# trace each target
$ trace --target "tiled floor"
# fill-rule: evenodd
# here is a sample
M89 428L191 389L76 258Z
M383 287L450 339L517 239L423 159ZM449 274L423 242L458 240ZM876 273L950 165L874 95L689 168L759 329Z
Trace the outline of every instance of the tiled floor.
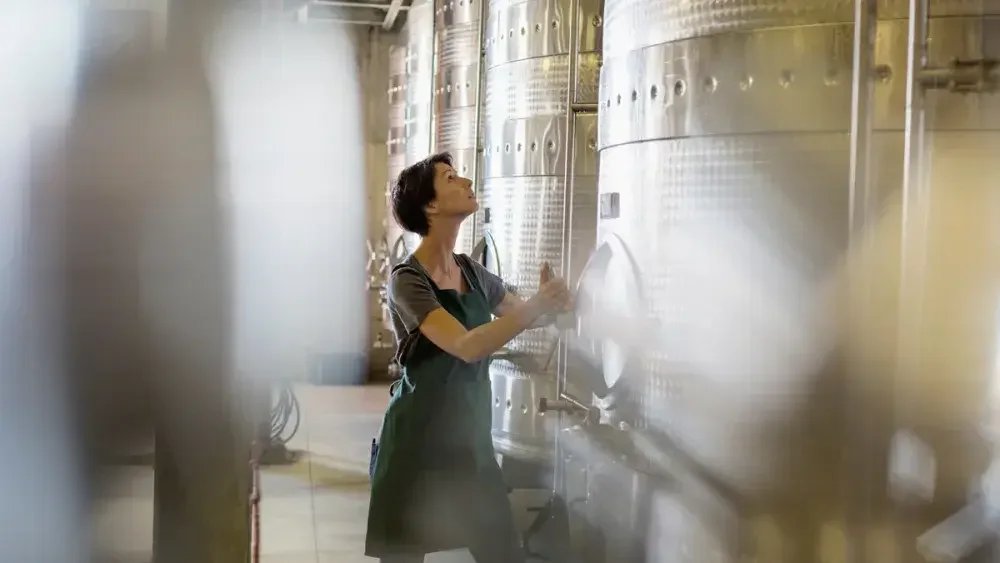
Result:
M301 387L296 390L303 412L303 424L289 448L308 452L304 458L294 466L266 468L263 473L261 519L261 563L358 563L375 561L363 556L363 550L369 487L367 469L370 440L377 431L388 396L385 386L367 387ZM145 563L149 562L152 540L152 469L139 467L116 469L115 488L98 509L95 521L98 543L119 563ZM466 552L436 554L426 559L428 563L469 563L471 559Z

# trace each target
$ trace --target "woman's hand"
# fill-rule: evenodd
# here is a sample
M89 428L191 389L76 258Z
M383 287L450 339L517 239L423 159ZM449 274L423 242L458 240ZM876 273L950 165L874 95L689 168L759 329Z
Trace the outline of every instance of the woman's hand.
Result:
M568 311L572 308L572 298L565 281L560 278L555 277L548 262L544 262L541 267L539 289L537 293L527 302L540 316Z

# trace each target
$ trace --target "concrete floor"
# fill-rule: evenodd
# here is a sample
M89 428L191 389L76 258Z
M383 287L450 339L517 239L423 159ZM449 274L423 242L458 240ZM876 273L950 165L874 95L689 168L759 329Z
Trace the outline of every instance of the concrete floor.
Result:
M288 446L308 453L294 466L265 468L262 476L261 543L262 563L358 563L375 561L363 556L369 485L367 472L370 442L377 431L388 397L385 385L364 387L300 387L296 392L302 406L303 422L298 434ZM143 467L116 468L114 488L97 509L95 534L102 551L121 563L149 563L152 542L152 469ZM471 557L464 551L430 555L427 563L471 563Z

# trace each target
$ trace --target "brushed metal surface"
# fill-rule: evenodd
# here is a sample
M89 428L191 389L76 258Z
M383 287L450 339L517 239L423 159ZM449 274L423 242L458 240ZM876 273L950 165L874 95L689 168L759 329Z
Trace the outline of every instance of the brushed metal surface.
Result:
M662 1L627 0L607 0L605 12L606 32L603 49L606 58L610 59L648 46L686 39L759 30L767 28L796 27L853 22L853 2L849 0L684 0ZM1000 0L930 0L930 12L933 17L992 15L1000 14ZM908 19L908 0L879 0L878 7L880 19Z
M721 35L658 45L605 60L600 85L600 145L604 147L622 143L674 137L763 133L843 131L850 119L852 70L852 26L828 25ZM875 128L902 130L905 108L906 37L907 21L879 21L878 26L879 45L874 62L878 66L873 109ZM934 64L945 64L953 57L977 57L979 40L996 43L995 34L1000 31L1000 18L953 18L931 21L930 59ZM1000 128L1000 99L995 96L958 96L945 91L929 91L926 103L934 109L934 121L952 130L995 130Z
M406 60L406 137L406 164L410 165L430 155L433 145L431 122L434 84L434 6L432 0L421 0L413 4L408 12L405 30L407 51Z
M583 101L596 102L599 56L596 52L601 22L598 3L588 0L578 6L579 34L569 38L569 0L533 0L526 2L491 2L485 40L486 70L483 116L483 184L480 197L483 208L479 215L483 232L490 234L495 246L490 266L499 271L510 290L526 298L537 291L540 266L546 261L559 271L567 251L582 261L592 248L596 222L596 115L580 115L568 123L570 63L577 65L580 78L575 89ZM494 401L494 446L504 455L537 461L551 461L556 418L537 411L538 398L554 398L556 362L546 364L558 335L554 329L538 329L523 333L507 346L513 356L494 360L491 367ZM572 196L570 248L564 248L564 207L567 197ZM574 155L572 194L567 194L566 151ZM571 40L581 51L577 61L569 61Z
M408 136L410 132L416 133L421 130L408 126L411 107L420 107L416 98L408 92L409 76L408 71L411 67L415 69L421 66L420 60L410 65L410 44L419 44L421 36L421 25L426 25L426 16L421 20L419 8L415 23L412 18L407 29L407 45L392 46L389 50L388 131L387 143L388 159L388 179L382 201L386 208L384 248L380 250L385 253L384 259L390 267L415 248L415 235L405 232L396 221L392 211L390 196L392 187L401 172L410 162L418 148L409 149L411 142L421 145L417 138ZM387 314L384 287L386 280L384 275L377 283L383 288L379 293L379 300L383 310L381 315L383 328L389 333L385 336L390 340L392 327ZM429 89L431 85L425 81L422 86ZM389 267L384 267L384 273L388 275ZM429 31L424 29L424 36ZM412 25L413 32L409 33Z
M915 531L876 514L863 538L842 521L845 475L840 452L860 447L858 437L846 435L846 420L862 407L846 403L845 386L861 385L873 410L871 451L864 451L872 505L885 508L887 439L898 426L914 428L937 454L937 493L929 512L962 502L985 468L986 449L979 427L986 391L995 371L996 308L996 277L985 272L1000 209L989 186L1000 170L993 155L1000 142L998 95L927 92L927 200L919 210L927 220L907 232L922 231L920 279L900 277L900 207L907 56L906 1L881 1L875 62L875 129L870 158L882 216L873 236L882 237L880 250L864 258L877 309L865 314L880 355L868 380L848 382L841 351L843 320L826 309L830 299L846 310L841 291L857 257L848 253L849 138L851 114L852 2L698 1L649 2L609 0L605 11L604 58L600 86L600 195L617 198L617 213L599 219L598 241L618 236L637 259L643 309L632 324L649 328L641 352L632 352L612 418L663 435L720 483L755 504L742 516L755 537L738 556L770 561L847 560L845 537L879 551L867 560L884 560L897 550L912 551ZM998 2L932 1L930 26L929 64L1000 56L1000 18L965 16L998 13ZM920 310L916 366L902 385L892 379L900 286L920 286L902 306ZM775 503L780 500L803 499L801 512ZM599 282L588 291L608 291ZM633 276L625 270L602 274Z
M478 45L479 21L479 4L474 0L435 0L435 48L434 127L433 151L438 152L448 152L452 154L456 170L463 176L473 179L477 177L476 107L479 100L479 73L480 49ZM456 243L456 252L469 253L473 249L476 216L471 216L462 224Z

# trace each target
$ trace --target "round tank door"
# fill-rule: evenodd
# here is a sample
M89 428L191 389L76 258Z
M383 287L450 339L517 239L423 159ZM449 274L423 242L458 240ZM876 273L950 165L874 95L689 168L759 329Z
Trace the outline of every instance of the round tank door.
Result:
M567 373L567 381L571 392L594 395L603 408L611 408L619 392L632 372L636 371L641 358L644 344L641 340L647 337L650 323L645 310L640 272L637 262L623 240L612 233L596 249L581 272L576 291L577 330L571 346L571 368Z

